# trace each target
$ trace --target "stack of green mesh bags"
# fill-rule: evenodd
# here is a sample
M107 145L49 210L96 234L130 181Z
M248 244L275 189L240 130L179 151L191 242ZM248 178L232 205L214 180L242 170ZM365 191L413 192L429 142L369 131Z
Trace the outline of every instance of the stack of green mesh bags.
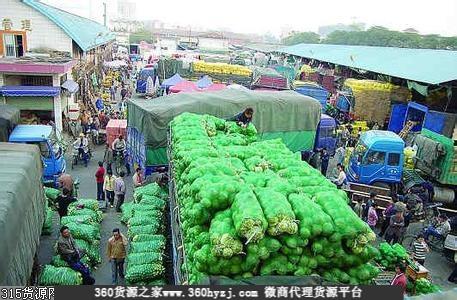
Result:
M406 250L403 246L397 243L393 245L388 244L387 241L379 244L379 253L375 259L379 264L387 270L391 270L392 272L395 268L399 263L404 263L410 257Z
M68 208L68 215L61 218L61 225L69 228L72 235L78 248L83 250L86 254L81 261L89 266L93 267L101 263L100 246L100 224L103 219L103 215L99 208L98 200L92 199L81 199L76 202L71 203ZM62 260L60 256L56 254L51 261L54 266L66 266L66 263Z
M42 235L51 235L52 233L52 229L54 213L56 206L57 197L61 194L60 190L52 188L46 187L44 189L46 200L47 205L46 210L46 216L43 224L42 231Z
M142 285L161 285L165 284L165 271L163 259L165 251L166 240L164 234L164 213L166 206L167 194L155 183L135 189L133 202L126 203L121 206L122 214L121 221L128 225L128 235L131 242L127 258L126 280L129 284Z
M261 275L301 275L318 274L333 282L356 284L368 284L380 271L369 262L379 253L371 244L375 239L374 232L349 208L347 195L301 159L299 153L293 154L281 140L258 141L255 127L251 123L247 128L210 116L185 113L171 121L172 138L171 149L174 176L176 183L186 258L181 270L188 275L190 284L197 284L207 275L223 275L238 279Z

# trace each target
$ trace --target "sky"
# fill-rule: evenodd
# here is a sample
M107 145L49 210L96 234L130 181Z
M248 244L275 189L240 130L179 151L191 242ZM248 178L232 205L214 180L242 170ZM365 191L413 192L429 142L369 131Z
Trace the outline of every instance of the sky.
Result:
M141 20L159 20L170 23L194 27L199 27L211 30L228 29L242 33L254 33L263 34L269 32L279 37L284 31L294 30L299 31L312 31L317 32L319 26L341 23L363 22L369 26L378 25L395 30L403 30L407 28L414 28L422 34L439 34L445 36L457 36L457 0L434 0L433 2L420 0L384 0L380 1L358 0L289 0L285 1L251 0L231 0L227 1L207 0L130 0L136 3L136 19ZM103 8L102 3L107 2L108 15L115 14L118 0L44 0L42 1L70 11L102 22Z

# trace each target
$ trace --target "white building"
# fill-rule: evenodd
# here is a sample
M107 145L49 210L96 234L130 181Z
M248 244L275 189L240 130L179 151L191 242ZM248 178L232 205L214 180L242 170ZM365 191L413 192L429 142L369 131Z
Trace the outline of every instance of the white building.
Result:
M62 115L68 114L68 105L74 102L74 94L77 90L77 85L72 79L72 68L78 60L89 60L95 62L96 54L101 52L115 38L107 28L96 22L67 12L34 0L0 0L0 18L2 22L0 29L0 102L17 106L21 111L23 118L32 113L41 119L54 121L58 129L62 130ZM48 53L53 51L60 52L59 59L52 58L47 54L35 54L44 52ZM33 60L23 58L33 56Z

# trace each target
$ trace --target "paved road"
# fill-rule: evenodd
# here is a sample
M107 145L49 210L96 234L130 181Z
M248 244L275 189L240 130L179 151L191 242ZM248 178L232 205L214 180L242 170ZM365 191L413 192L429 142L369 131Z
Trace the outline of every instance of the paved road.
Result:
M126 227L120 223L119 214L115 212L115 208L109 208L105 214L101 226L101 246L102 262L93 273L96 280L96 284L101 285L107 285L111 284L111 267L105 255L107 242L112 233L112 228L119 228L126 234ZM96 199L96 185L94 175L98 166L97 162L103 158L104 150L104 146L97 146L93 152L93 156L87 168L79 165L74 167L74 170L71 170L71 163L68 167L68 172L74 178L78 178L80 182L79 194L80 198L89 198ZM54 226L53 235L49 236L42 236L40 246L39 258L41 263L45 264L49 263L54 252L53 247L58 236L59 232L59 220L57 212L54 217ZM125 179L127 188L126 202L131 201L133 188L131 175ZM71 161L68 157L67 162Z

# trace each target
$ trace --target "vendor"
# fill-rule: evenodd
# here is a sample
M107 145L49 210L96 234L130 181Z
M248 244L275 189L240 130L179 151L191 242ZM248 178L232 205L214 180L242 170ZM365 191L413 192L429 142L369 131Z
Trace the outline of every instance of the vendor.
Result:
M252 120L253 115L254 111L253 108L249 107L242 112L229 119L231 121L235 121L239 126L243 127L247 127Z

